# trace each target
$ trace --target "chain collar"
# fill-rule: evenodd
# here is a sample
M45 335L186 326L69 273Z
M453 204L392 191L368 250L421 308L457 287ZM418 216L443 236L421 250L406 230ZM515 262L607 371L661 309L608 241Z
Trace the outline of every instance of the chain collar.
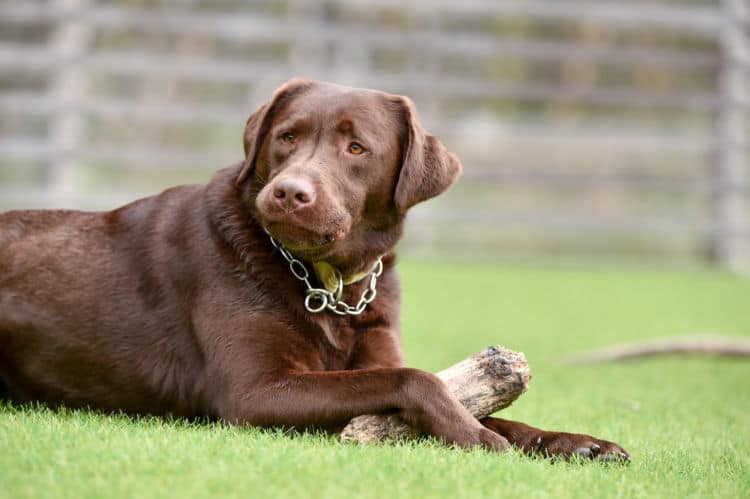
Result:
M370 279L369 285L363 293L356 305L352 306L341 300L344 285L341 273L335 268L338 283L335 291L331 292L326 289L312 287L309 279L310 275L305 265L297 259L281 244L274 239L268 231L264 229L273 246L278 249L284 259L288 262L290 270L296 279L303 281L307 289L304 303L306 310L312 313L318 313L327 309L341 316L350 315L360 315L375 298L377 294L376 288L377 280L383 272L382 258L378 258L372 271L369 275Z

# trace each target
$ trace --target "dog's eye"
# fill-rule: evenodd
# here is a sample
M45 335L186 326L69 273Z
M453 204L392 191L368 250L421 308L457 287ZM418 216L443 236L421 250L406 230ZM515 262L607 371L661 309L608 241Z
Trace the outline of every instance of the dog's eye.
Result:
M294 134L290 132L289 132L282 134L282 139L286 142L291 144L294 143L294 142L296 138Z
M353 142L349 145L349 149L348 149L351 154L358 155L362 154L365 150L363 146L357 142Z

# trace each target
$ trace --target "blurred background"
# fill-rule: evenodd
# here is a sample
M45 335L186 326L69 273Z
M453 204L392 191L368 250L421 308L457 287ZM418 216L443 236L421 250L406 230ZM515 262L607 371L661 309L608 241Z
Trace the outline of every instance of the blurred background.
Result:
M285 80L299 75L408 95L415 101L426 127L462 158L466 170L461 182L447 194L414 210L401 251L414 255L450 255L459 258L560 258L716 265L741 270L750 267L750 214L747 122L750 72L749 13L747 0L504 0L318 0L47 0L0 0L0 208L63 207L107 209L178 183L206 182L214 171L242 159L241 133L247 116Z

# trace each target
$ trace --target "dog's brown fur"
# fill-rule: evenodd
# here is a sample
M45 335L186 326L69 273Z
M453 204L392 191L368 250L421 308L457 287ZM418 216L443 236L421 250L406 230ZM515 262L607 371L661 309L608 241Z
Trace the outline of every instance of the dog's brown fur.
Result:
M130 413L218 418L229 423L336 430L356 415L397 410L407 422L450 443L504 450L510 442L527 451L567 455L577 452L595 456L627 456L619 446L584 435L547 432L502 419L475 420L432 374L404 367L399 334L399 291L392 250L402 233L405 213L411 206L444 192L460 174L460 161L422 128L409 99L379 92L293 79L250 117L245 130L245 162L219 172L207 186L180 186L104 214L69 211L17 211L0 214L0 386L6 398L21 403L33 401ZM369 279L359 280L382 254L385 269L378 283L377 298L361 316L337 316L327 311L312 315L303 307L303 288L263 231L263 227L307 264L323 261L340 270L347 282L342 299L356 304Z

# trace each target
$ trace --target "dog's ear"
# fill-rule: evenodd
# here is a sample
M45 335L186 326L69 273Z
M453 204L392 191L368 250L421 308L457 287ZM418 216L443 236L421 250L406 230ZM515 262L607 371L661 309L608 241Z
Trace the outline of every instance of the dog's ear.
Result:
M435 137L425 132L416 113L413 103L407 97L396 97L402 108L408 130L407 135L407 142L403 156L403 160L394 195L395 204L398 210L403 212L418 203L439 195L450 187L462 172L462 166L459 159L453 154L447 151L443 144Z
M245 157L241 170L236 180L238 186L243 182L253 173L260 148L271 126L275 114L281 106L294 96L313 85L313 81L302 79L293 79L286 83L277 90L270 101L260 106L248 119L244 130L243 141Z

